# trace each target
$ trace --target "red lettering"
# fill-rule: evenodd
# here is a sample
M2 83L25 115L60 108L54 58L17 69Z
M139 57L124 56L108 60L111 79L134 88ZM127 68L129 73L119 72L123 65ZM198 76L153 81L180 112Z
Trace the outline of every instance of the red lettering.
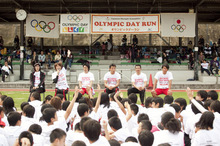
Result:
M142 22L142 26L146 26L146 22Z

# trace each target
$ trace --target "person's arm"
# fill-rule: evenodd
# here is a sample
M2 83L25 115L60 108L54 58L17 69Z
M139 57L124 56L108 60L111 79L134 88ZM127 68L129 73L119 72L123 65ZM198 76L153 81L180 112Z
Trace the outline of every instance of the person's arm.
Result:
M34 85L33 78L33 73L30 74L30 80L31 86L33 89Z
M40 82L38 86L39 89L43 84L45 80L45 74L42 72L40 72Z
M79 81L79 87L81 90L82 86L82 81Z
M103 126L105 133L105 138L108 140L110 140L110 136L107 128L107 122L103 120Z
M94 111L96 114L100 105L101 99L101 89L99 83L98 85L98 89L97 87L98 91L98 96L95 107L93 111Z
M64 68L67 69L67 68L69 57L71 53L71 51L69 49L68 51L67 55L68 53L67 57L65 61Z
M114 96L115 102L117 103L119 107L126 116L126 111L124 107L120 101L117 99L119 98L117 98L120 93L120 91L118 91Z
M206 109L193 98L193 93L189 87L187 87L187 91L186 89L187 95L189 99L196 107L201 113L203 113L207 111Z
M108 80L104 80L104 84L106 88L109 88L107 81Z
M153 86L153 90L157 89L156 88L156 85L158 81L156 78Z
M139 89L135 84L135 82L132 82L132 86L137 89L139 90Z
M55 77L53 77L53 74L52 77L53 77L53 83L57 83L58 82L58 78L59 78L59 70L57 71L57 75L56 76L54 75ZM55 73L54 73L55 74Z
M126 120L128 122L132 116L132 114L130 106L128 102L125 102L125 106L127 109L128 115L127 113Z
M78 86L75 87L75 92L74 96L67 109L66 110L64 117L66 121L69 116L71 112L75 102L78 96L79 90L78 91Z
M147 81L144 81L144 85L143 88L144 90L147 85Z
M172 80L169 80L169 90L171 90Z
M120 83L120 78L119 80L118 78L117 83L113 88L114 88L118 87Z

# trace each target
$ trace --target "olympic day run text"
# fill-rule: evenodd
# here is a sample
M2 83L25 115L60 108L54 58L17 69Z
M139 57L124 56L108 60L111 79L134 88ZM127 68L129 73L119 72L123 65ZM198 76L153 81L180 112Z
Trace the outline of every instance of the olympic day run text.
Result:
M88 23L63 23L62 26L88 26Z

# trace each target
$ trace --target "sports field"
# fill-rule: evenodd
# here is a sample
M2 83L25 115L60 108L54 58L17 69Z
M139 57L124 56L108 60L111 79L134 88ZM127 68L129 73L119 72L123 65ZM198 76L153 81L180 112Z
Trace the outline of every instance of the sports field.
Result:
M15 102L15 108L16 106L17 110L20 110L20 104L23 102L27 101L29 96L29 92L27 90L23 91L18 91L11 89L7 90L7 91L3 89L3 90L0 91L3 94L1 95L6 95L13 98ZM186 92L183 89L182 91L180 90L173 90L173 95L174 99L181 97L186 99L187 101L188 104L189 102ZM54 92L52 90L48 90L50 91L45 92L45 96L50 95L54 95ZM147 90L146 94L146 98L147 97L151 96L150 90ZM124 91L126 90L122 90L122 92L125 99L127 96L127 92ZM72 91L70 91L70 99L72 99L72 96L74 92ZM41 98L43 101L43 94L41 94ZM140 104L140 100L138 97L138 104ZM94 96L95 99L97 96L97 92ZM164 98L164 95L160 95L160 97ZM194 95L196 95L196 91L195 90Z

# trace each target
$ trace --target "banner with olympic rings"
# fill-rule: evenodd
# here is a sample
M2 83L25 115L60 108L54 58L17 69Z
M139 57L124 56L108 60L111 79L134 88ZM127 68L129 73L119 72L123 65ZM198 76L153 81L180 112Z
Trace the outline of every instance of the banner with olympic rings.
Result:
M59 38L59 15L52 16L48 16L35 14L29 14L26 20L26 36L36 37L47 38Z
M90 32L90 15L88 14L61 14L60 25L60 33L63 34L89 34Z
M125 33L135 34L146 33L144 34L154 33L159 34L160 32L160 14L91 14L91 33L97 33L101 34L105 33L116 34L120 33L124 34Z
M161 16L161 32L163 37L195 37L195 23L196 17L195 13L162 13Z

